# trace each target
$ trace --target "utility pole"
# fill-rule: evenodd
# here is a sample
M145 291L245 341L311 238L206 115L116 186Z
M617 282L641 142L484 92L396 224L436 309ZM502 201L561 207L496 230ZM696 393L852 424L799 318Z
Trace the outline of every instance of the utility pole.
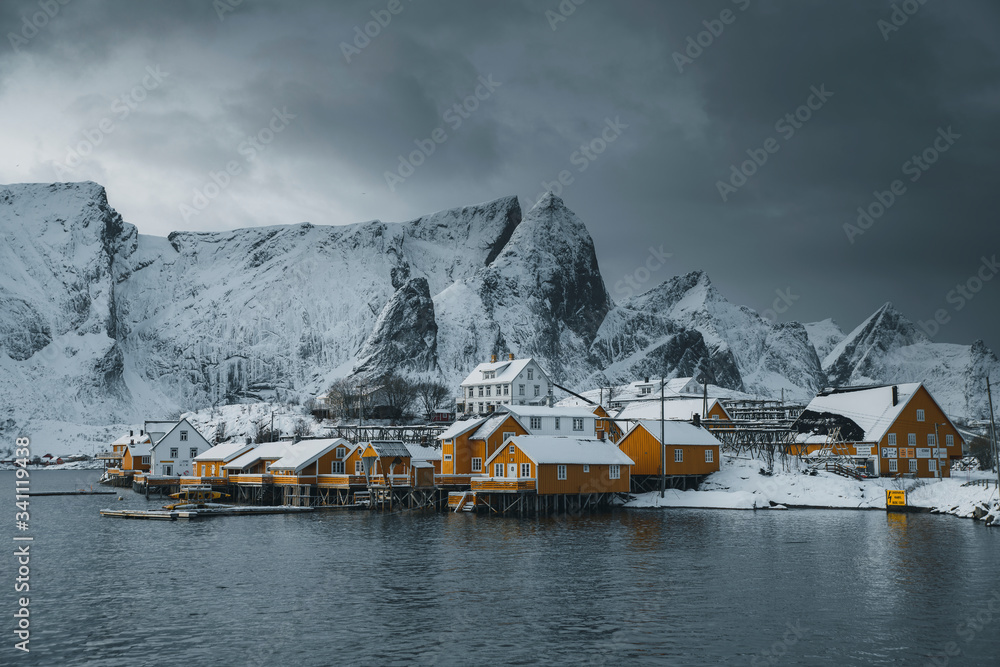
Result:
M934 423L935 431L935 449L938 455L934 457L937 462L937 477L943 478L942 459L941 461L940 454L941 450L940 445L940 441L938 429L939 423ZM932 454L934 453L932 450Z
M1000 447L996 441L996 431L990 382L989 377L987 377L987 386L990 411L990 427L991 449L993 453L993 458L994 466L997 472L997 477L998 489L1000 489L1000 460L998 460L998 454L1000 454Z
M666 456L665 431L664 424L665 415L664 412L664 391L665 377L661 375L660 391L661 413L660 433L661 451L661 469L660 492L661 499L665 494L665 480L666 476L665 472Z

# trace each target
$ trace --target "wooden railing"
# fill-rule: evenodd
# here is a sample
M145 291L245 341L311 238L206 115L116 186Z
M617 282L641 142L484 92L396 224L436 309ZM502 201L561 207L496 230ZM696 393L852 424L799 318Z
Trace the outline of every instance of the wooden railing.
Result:
M190 477L182 477L179 483L183 486L188 485L225 485L228 479L221 477L213 477L209 476L199 477Z
M291 474L272 474L271 476L274 484L285 485L311 485L316 484L317 478L315 475L306 476L302 476Z
M106 452L101 452L95 455L95 459L102 460L121 460L124 454L120 453L105 451Z
M536 479L514 479L508 480L492 478L484 479L473 479L471 483L472 490L479 491L506 491L511 492L532 490L536 490Z
M231 483L238 484L259 485L272 483L272 475L268 474L258 474L254 475L250 474L242 474L238 475L230 475L229 480Z
M346 488L352 486L364 486L366 483L366 478L362 475L332 474L322 474L318 476L318 485L322 487L335 487Z
M410 486L411 483L409 475L397 474L389 475L389 480L393 487L399 487ZM371 477L371 484L374 486L388 486L384 475L375 475Z
M472 475L435 475L434 477L436 485L468 485L473 477Z

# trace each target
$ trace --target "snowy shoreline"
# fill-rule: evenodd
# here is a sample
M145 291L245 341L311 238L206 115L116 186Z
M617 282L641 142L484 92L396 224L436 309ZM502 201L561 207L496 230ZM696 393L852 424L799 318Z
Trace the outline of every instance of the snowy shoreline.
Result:
M784 471L776 464L773 476L759 474L760 461L729 458L721 470L709 476L697 491L666 490L662 499L658 491L639 494L623 506L632 509L714 509L751 511L801 509L886 510L885 491L893 489L907 490L907 511L945 514L984 521L988 525L1000 525L997 485L966 485L969 481L994 479L990 472L958 473L954 478L936 479L903 479L879 478L856 480L821 471L808 475L804 463L790 458Z

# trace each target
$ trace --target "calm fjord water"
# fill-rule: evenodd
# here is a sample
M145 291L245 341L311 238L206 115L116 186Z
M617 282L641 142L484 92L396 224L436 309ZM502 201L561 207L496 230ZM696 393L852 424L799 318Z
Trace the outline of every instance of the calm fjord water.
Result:
M31 654L13 651L16 559L6 556L0 665L242 665L583 664L713 665L718 664L839 665L911 665L940 664L965 665L1000 664L1000 531L951 517L840 511L620 511L610 514L558 519L510 519L460 514L318 512L307 515L228 517L192 522L131 521L99 517L98 510L105 506L157 507L163 504L123 490L122 497L43 497L31 499ZM96 471L31 471L34 491L80 488L97 480ZM9 546L14 530L13 472L0 472L1 525ZM968 624L993 601L998 611L985 631Z

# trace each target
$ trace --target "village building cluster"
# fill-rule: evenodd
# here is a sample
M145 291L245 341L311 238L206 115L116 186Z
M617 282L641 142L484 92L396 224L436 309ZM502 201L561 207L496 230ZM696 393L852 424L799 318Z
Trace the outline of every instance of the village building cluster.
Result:
M644 380L596 395L597 402L581 395L557 404L552 400L555 385L535 360L510 358L478 365L461 384L454 408L460 419L430 431L393 427L367 431L359 427L335 437L255 443L228 441L213 445L187 420L149 421L113 442L105 455L107 480L148 494L175 492L184 487L205 487L224 493L236 502L304 506L327 505L434 507L456 511L533 512L604 507L629 494L666 488L693 488L721 466L722 453L794 456L835 473L851 477L878 476L948 477L965 444L959 431L922 384L826 389L804 407L771 400L756 400L712 387L691 378Z

